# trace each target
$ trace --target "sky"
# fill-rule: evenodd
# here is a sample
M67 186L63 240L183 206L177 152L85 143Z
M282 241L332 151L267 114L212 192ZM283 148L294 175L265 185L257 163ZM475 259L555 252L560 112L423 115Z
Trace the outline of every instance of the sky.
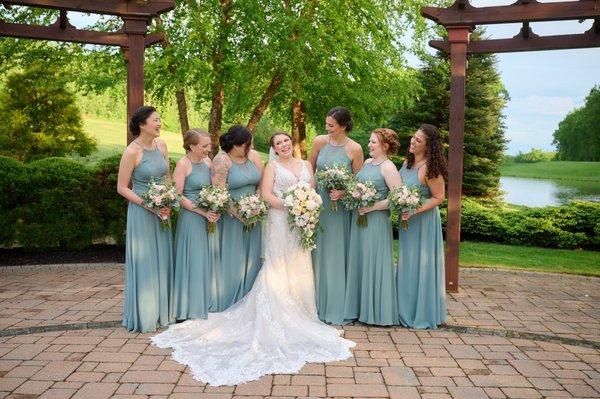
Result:
M548 151L556 149L552 146L553 134L559 124L569 112L583 105L586 96L595 85L600 85L600 48L586 49L530 52L498 54L498 69L511 98L505 109L506 122L507 153L513 155L519 152L526 152L533 148L538 148ZM587 20L580 23L576 21L564 21L532 23L531 28L538 35L552 35L582 33L591 27L593 21ZM486 25L486 33L492 38L506 38L514 36L521 28L521 24ZM471 0L471 5L479 7L511 4L516 0ZM95 18L77 13L69 13L71 22L80 28L88 24ZM418 60L409 58L409 63L418 66ZM539 0L544 3L560 0Z
M498 54L498 68L511 98L505 110L506 120L506 136L509 140L507 153L513 155L519 151L526 152L533 148L540 148L544 150L554 150L552 143L552 136L558 125L570 111L582 106L589 91L596 85L600 85L600 48L584 49L529 52ZM533 23L529 25L535 33L542 36L563 34L582 33L592 27L592 21L587 20L582 23L575 21L564 21ZM521 24L506 24L486 26L486 33L493 38L506 38L514 36L521 28ZM471 4L478 7L511 4L515 0L471 0ZM546 0L540 2L551 2Z

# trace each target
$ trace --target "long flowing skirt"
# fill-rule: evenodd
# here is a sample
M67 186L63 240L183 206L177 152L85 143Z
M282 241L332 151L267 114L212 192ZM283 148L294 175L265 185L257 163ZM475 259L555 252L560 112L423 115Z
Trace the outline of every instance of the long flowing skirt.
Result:
M392 228L389 219L389 211L375 211L367 214L368 227L361 227L356 224L359 213L355 211L352 216L352 225L350 234L349 255L349 262L346 289L345 318L349 320L358 320L368 324L385 326L398 324L397 295L393 254L393 241Z
M414 328L435 328L446 321L445 277L443 240L439 210L437 207L429 211L410 217L408 230L399 229L399 257L397 274L399 319L402 325Z
M150 332L161 326L165 326L174 320L168 309L172 293L173 271L173 253L171 228L165 231L158 217L137 204L129 203L127 215L125 274L125 292L123 326L129 331Z
M327 362L346 359L351 356L350 348L354 346L353 342L340 337L342 331L320 322L316 314L314 282L310 254L299 246L297 235L289 229L284 211L270 209L266 229L265 260L252 289L242 300L221 313L210 313L206 320L191 320L172 326L166 331L152 338L154 345L173 348L173 359L188 366L196 379L215 386L234 385L257 379L264 375L274 373L296 373L307 362Z

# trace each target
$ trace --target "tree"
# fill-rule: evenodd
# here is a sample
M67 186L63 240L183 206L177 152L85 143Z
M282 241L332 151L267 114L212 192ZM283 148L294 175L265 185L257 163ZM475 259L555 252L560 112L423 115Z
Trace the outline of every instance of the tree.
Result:
M67 80L58 68L38 61L22 72L12 73L7 79L5 85L0 93L0 118L3 122L0 126L0 154L10 155L24 161L54 156L62 156L74 152L82 156L90 155L96 148L96 143L83 132L81 114L75 103L75 96L67 88Z
M580 161L600 161L600 86L594 86L586 98L584 106L569 113L561 123L560 121L558 129L553 134L554 139L553 144L557 146L559 160Z
M504 116L502 112L509 96L501 81L500 75L496 67L497 59L496 55L479 54L470 56L467 70L465 108L465 129L463 179L463 194L475 196L495 196L499 189L500 166L502 162L506 141L504 134ZM446 138L448 133L450 92L450 70L449 55L438 53L433 56L423 56L423 67L417 71L417 79L420 84L420 92L414 106L400 111L391 119L390 126L401 135L401 149L407 148L411 136L422 123L429 123L438 126ZM471 35L474 40L478 39L484 32L476 31Z

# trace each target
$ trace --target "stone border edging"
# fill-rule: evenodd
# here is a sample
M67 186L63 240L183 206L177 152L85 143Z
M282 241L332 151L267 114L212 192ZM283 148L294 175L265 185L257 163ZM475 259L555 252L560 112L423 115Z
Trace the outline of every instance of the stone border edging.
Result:
M124 267L124 263L117 263L110 262L106 263L78 263L56 264L21 265L5 266L0 266L0 273L20 272L43 271L56 271L76 269L101 269L120 268Z
M534 341L553 342L574 346L591 348L600 350L600 342L591 340L570 338L546 334L527 332L512 330L499 330L484 328L469 327L457 325L441 325L439 330L459 333L510 338L525 339ZM0 337L24 335L58 331L66 331L109 328L121 327L123 321L119 320L112 320L112 321L76 323L19 328L0 330Z

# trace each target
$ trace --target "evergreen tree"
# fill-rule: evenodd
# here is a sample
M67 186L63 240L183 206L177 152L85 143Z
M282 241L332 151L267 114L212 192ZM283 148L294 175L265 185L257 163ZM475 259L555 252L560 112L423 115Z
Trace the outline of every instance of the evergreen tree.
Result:
M557 147L559 160L578 161L600 161L600 87L597 86L592 88L586 99L584 106L569 113L564 120L559 123L559 127L554 133L554 138L553 142Z
M22 72L17 72L8 76L5 84L0 93L0 118L3 122L0 126L0 155L9 155L24 161L54 156L62 156L75 152L82 156L89 155L97 148L94 140L86 136L82 128L82 121L80 113L75 103L75 96L67 88L67 80L58 68L39 62L35 62Z
M500 169L506 142L504 135L504 116L502 112L509 96L501 81L500 75L496 67L497 59L496 55L478 54L469 56L466 83L463 194L474 196L496 196L499 188ZM398 112L390 122L390 126L399 133L401 140L401 151L405 150L413 133L423 123L430 123L439 127L447 143L450 97L450 64L449 55L439 53L434 56L425 56L423 60L424 65L417 73L417 79L420 84L420 93L413 106ZM472 33L472 40L481 37L481 31Z

